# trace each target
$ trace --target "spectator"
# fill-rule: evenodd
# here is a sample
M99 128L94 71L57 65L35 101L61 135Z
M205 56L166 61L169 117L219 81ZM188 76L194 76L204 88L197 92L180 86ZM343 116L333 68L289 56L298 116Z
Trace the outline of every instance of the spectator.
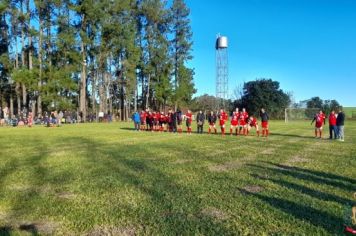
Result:
M337 135L336 132L336 115L334 110L332 110L329 116L329 139L332 139L333 137L333 133L334 135L335 140Z
M197 123L197 132L198 134L202 134L203 132L203 128L205 120L205 114L200 110L198 114L197 115L197 119L196 117Z
M61 110L58 114L58 126L60 126L62 122L63 117L64 115L62 111Z
M337 134L337 138L338 140L343 142L344 140L344 128L345 116L344 111L343 113L341 106L338 111L337 120L336 118Z

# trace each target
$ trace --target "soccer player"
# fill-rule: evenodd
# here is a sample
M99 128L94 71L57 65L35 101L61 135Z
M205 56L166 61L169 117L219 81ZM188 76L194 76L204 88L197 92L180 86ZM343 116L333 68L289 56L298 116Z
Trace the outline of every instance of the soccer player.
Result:
M231 136L234 130L237 136L238 133L238 123L239 115L235 112L234 111L231 118L230 127L230 134Z
M247 113L245 108L244 107L240 113L239 121L240 125L240 133L241 135L241 130L242 128L242 133L243 135L247 135L247 121L249 116L248 113Z
M226 113L222 108L220 111L219 117L219 121L221 129L221 133L224 137L225 133L225 124L228 119L228 117Z
M247 133L248 135L252 127L254 127L256 130L257 135L259 138L259 129L258 122L256 118L252 116L250 116L247 123L248 123Z
M162 112L160 113L159 122L160 128L160 132L163 132L165 129L166 118L164 112Z
M215 124L217 120L217 116L215 115L213 111L212 110L208 116L208 120L209 126L208 133L210 134L212 129L214 129L216 135L217 131Z
M268 114L263 107L260 112L261 123L262 129L262 137L268 137L269 133L269 123L268 125L269 118Z
M190 110L189 109L185 115L186 120L187 132L189 134L191 134L192 128L191 129L192 121L192 114Z
M322 111L321 109L319 112L320 113L315 114L314 118L311 123L312 125L315 120L315 138L318 138L318 133L319 135L320 140L322 138L322 134L323 124L325 124L325 116Z
M140 130L143 131L146 129L146 118L147 114L143 109L140 114L140 118L141 122L140 125L141 123L140 127Z
M329 139L332 139L334 133L334 137L335 139L337 138L336 133L336 122L337 118L334 110L332 110L329 116Z
M147 123L149 127L147 127L149 131L150 130L152 133L153 131L153 115L151 111L149 111L147 116L146 119Z

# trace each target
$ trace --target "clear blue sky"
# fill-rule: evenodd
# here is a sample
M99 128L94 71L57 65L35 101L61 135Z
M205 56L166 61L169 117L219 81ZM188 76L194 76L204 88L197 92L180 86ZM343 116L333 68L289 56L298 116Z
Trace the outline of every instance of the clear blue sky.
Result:
M188 64L195 68L195 81L198 96L206 93L215 95L215 45L216 33L229 37L229 89L232 97L234 88L241 83L263 77L279 81L281 88L285 91L292 91L296 101L308 99L316 95L324 99L336 99L344 106L356 106L356 0L196 0L186 0L190 8L194 43L193 50L194 59Z

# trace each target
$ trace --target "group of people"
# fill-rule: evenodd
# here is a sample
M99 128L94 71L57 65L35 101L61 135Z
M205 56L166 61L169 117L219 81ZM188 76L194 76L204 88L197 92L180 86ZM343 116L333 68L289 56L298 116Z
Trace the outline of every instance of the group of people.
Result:
M197 134L203 134L204 125L207 121L209 127L208 130L208 134L214 133L217 134L218 130L217 131L216 122L220 127L221 136L226 134L226 127L230 122L230 135L248 135L253 127L256 131L257 136L260 136L260 131L257 118L248 114L244 107L241 111L237 107L230 117L222 108L219 112L210 111L207 115L201 111L200 111L194 116L190 110L183 114L183 112L179 110L175 111L171 109L167 113L155 111L151 111L147 109L140 112L135 112L132 117L136 131L166 132L183 133L183 122L185 122L187 135L192 133L192 125L194 119L197 124ZM262 108L260 112L260 116L262 129L262 136L267 137L269 134L269 130L268 123L269 117L266 111Z
M345 115L341 108L339 108L337 114L333 109L330 113L328 117L329 125L329 139L336 139L340 141L344 141L344 131ZM322 138L323 126L326 122L326 115L322 112L324 111L320 110L319 113L315 114L315 115L311 123L312 125L315 121L315 138Z

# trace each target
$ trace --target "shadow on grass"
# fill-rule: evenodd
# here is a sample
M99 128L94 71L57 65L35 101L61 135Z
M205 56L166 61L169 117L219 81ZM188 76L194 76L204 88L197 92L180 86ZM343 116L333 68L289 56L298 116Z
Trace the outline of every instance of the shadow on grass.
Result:
M294 134L278 133L273 132L272 134L271 132L271 135L276 136L289 137L293 137L305 139L316 139L312 136L298 135Z
M304 184L308 182L321 185L328 185L334 188L337 188L351 192L356 188L354 179L329 173L321 172L298 167L293 167L267 162L261 162L270 165L266 167L266 166L250 164L248 166L256 168L260 171L267 171L278 176L279 178L264 177L259 175L252 175L252 177L263 180L270 181L284 188L293 190L294 192L307 195L313 198L325 201L332 201L344 206L352 205L354 202L348 199L314 189L298 184L283 180L283 176L291 177L297 181L303 180ZM272 206L285 212L301 220L306 220L318 227L322 227L330 233L335 235L339 235L343 228L344 218L333 215L325 211L318 210L305 204L301 204L287 200L274 197L265 196L255 193L251 193L241 190L244 194L253 196L267 203Z

